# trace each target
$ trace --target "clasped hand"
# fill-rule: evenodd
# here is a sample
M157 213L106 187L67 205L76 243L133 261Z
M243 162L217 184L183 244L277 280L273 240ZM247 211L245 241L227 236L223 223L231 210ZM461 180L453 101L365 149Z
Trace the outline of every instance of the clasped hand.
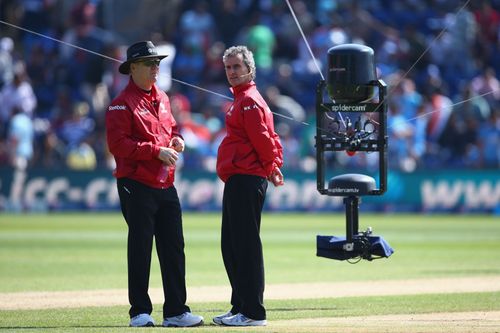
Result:
M169 166L174 166L179 157L177 152L172 148L168 147L162 147L160 148L160 152L157 158L164 162L165 165L171 167Z
M183 139L179 137L173 137L170 142L169 147L161 147L158 157L161 161L163 161L165 165L169 166L174 166L179 157L178 153L183 152L185 147Z

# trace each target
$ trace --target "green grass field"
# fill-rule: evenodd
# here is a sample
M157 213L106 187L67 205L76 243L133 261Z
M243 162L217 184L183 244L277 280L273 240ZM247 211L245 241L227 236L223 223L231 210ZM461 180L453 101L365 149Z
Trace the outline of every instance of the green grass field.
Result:
M479 277L500 277L500 225L498 217L475 215L379 215L361 214L360 229L372 226L374 234L383 236L396 251L390 258L355 264L316 257L315 235L345 235L344 216L339 214L264 214L262 232L266 269L266 284L371 281L442 278ZM112 289L123 289L126 294L126 226L119 214L78 214L19 215L0 215L0 293L39 291L70 291ZM377 296L331 298L266 300L270 326L254 330L260 332L312 332L311 328L270 324L290 319L322 318L443 312L500 311L500 290L490 292ZM0 331L13 332L115 332L138 331L125 327L128 323L128 306L97 306L92 307L22 310L0 310ZM221 258L219 246L220 214L184 214L188 286L219 286L228 284ZM193 311L204 315L208 324L214 315L227 310L229 302L201 302L189 304ZM151 288L161 288L161 282L157 258L152 263ZM350 332L351 327L330 327L318 324L317 332ZM212 332L243 331L206 325L192 330ZM156 304L154 316L158 322L161 316L161 306ZM372 332L368 327L358 332Z

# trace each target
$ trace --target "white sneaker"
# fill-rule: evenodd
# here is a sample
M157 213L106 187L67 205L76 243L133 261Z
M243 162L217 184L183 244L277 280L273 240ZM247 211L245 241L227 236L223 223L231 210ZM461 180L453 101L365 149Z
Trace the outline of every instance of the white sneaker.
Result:
M167 327L189 327L198 326L203 324L203 317L198 315L194 315L190 312L186 312L182 314L177 316L165 318L162 324L162 326Z
M222 321L220 321L224 318L230 317L234 315L231 311L229 311L225 313L217 316L215 317L213 317L213 322L218 325L222 325Z
M255 320L248 318L239 312L238 314L228 317L221 319L221 321L223 325L232 326L266 326L268 321L264 320Z
M135 316L131 318L129 326L132 327L153 327L154 325L154 321L152 317L148 314L147 313L143 313Z

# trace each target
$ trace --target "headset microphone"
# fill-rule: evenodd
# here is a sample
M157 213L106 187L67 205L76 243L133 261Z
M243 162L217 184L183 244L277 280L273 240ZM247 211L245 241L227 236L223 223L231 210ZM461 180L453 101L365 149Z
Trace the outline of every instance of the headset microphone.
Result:
M245 77L251 75L252 75L252 71L250 71L250 72L239 76L239 78Z

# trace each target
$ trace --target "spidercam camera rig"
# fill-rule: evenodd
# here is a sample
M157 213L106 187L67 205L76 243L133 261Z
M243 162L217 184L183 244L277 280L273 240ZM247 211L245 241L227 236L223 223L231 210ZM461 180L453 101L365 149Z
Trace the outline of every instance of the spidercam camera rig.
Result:
M320 80L316 92L316 149L317 171L317 190L323 195L344 197L346 220L346 237L326 236L317 235L317 256L340 260L370 260L390 256L394 251L382 237L374 236L370 227L365 232L359 232L358 210L361 196L368 195L381 195L387 190L387 106L386 102L387 86L383 81L376 78L373 50L367 46L355 44L344 44L328 49L328 71L327 82ZM326 168L327 160L325 152L346 152L350 157L360 152L378 154L378 186L374 178L364 174L352 173L342 174L332 177L325 187ZM325 87L332 102L324 102Z

